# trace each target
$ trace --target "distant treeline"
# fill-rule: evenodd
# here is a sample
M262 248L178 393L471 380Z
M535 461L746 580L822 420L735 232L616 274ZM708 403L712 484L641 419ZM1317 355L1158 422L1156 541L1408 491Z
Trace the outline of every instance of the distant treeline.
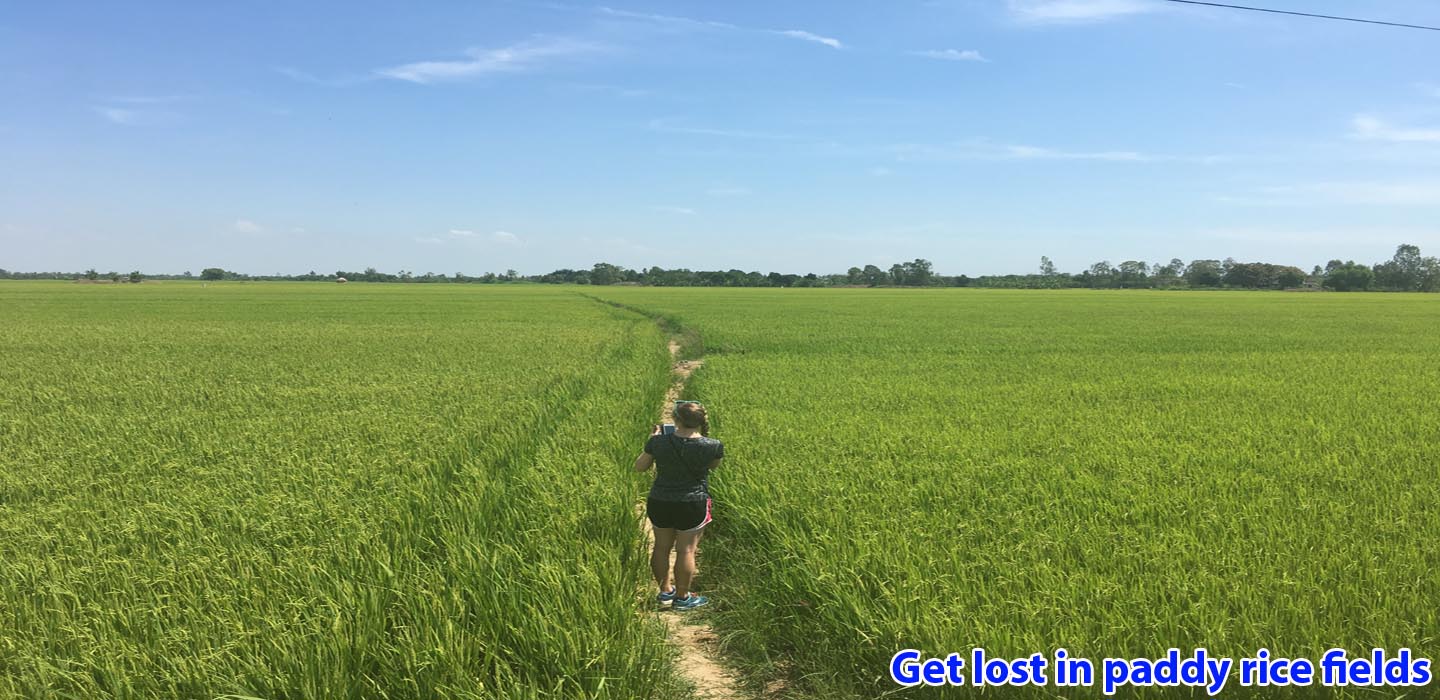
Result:
M91 269L81 273L29 273L0 270L2 279L71 279L91 281L139 282L145 279L198 279L202 280L356 282L413 283L548 284L742 287L970 287L1032 289L1086 288L1097 289L1327 289L1337 291L1440 291L1440 259L1422 256L1417 245L1400 245L1391 259L1368 266L1351 261L1331 260L1324 267L1317 265L1308 273L1294 266L1233 260L1199 259L1186 263L1176 258L1165 264L1151 264L1144 261L1098 262L1078 273L1059 272L1048 257L1041 257L1038 273L971 277L935 274L931 261L920 259L892 265L888 270L872 265L856 266L843 273L819 275L732 270L700 271L654 267L637 270L600 262L589 269L563 269L540 275L520 275L515 270L479 275L400 272L387 274L370 267L362 271L311 272L300 275L248 275L217 268L205 268L197 277L188 271L179 275L146 275L136 270L124 275Z

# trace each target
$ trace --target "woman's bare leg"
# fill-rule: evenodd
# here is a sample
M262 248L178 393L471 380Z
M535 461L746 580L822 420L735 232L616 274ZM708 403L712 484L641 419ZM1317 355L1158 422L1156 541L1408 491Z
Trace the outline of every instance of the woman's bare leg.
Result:
M688 594L696 568L695 563L695 556L703 529L691 532L679 532L674 535L675 539L676 558L674 568L674 577L677 600L685 598Z
M662 593L670 590L670 553L676 542L676 530L672 528L653 528L654 546L651 558L652 575Z

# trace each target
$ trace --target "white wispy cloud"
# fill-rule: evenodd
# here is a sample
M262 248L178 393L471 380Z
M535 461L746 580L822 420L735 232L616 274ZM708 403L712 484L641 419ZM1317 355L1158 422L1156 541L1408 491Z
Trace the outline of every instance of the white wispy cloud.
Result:
M998 144L981 141L969 141L949 144L902 144L891 147L896 157L902 160L1042 160L1062 161L1066 160L1089 161L1128 162L1138 163L1168 160L1172 158L1133 151L1114 150L1106 151L1072 151L1027 145L1007 144Z
M147 105L160 104L166 104L191 100L195 96L187 95L173 94L171 95L125 95L112 97L106 101L118 103Z
M107 120L115 124L130 126L137 125L143 122L142 112L133 109L113 107L94 107L95 111Z
M1067 151L1024 145L1008 145L1001 149L1002 158L1022 160L1088 160L1126 162L1147 162L1157 160L1155 156L1133 151Z
M818 43L836 49L842 49L845 47L840 40L830 37L819 35L805 30L793 29L788 30L775 30L774 33L801 40Z
M1274 203L1287 204L1337 204L1360 205L1415 206L1440 206L1440 180L1418 181L1362 182L1325 182L1264 188L1262 192L1270 197Z
M618 18L652 23L675 29L695 29L718 30L772 34L820 44L835 49L846 48L841 40L802 29L760 29L742 26L726 22L697 19L688 17L631 11L602 6L595 10L601 14Z
M254 221L247 219L238 219L232 223L232 230L238 233L247 234L258 234L264 232L264 227Z
M416 237L417 241L436 244L451 243L459 244L464 241L469 241L475 244L493 243L507 245L517 245L521 243L521 239L517 234L507 231L499 230L486 234L470 229L457 229L448 229L446 237L434 236Z
M1077 23L1102 21L1159 10L1160 3L1147 0L1006 0L1012 16L1022 21L1036 23Z
M657 205L650 208L655 212L675 214L688 216L697 214L695 209L686 207L674 206L661 206Z
M1428 83L1420 83L1415 86L1421 93L1431 97L1440 98L1440 84Z
M293 80L300 82L319 84L323 83L322 79L310 73L292 67L284 66L278 66L273 69L279 73Z
M178 124L184 121L185 115L175 109L183 104L204 99L201 95L187 94L121 94L96 97L97 106L92 107L93 111L111 123L126 126L165 126Z
M1406 241L1417 244L1423 244L1440 239L1435 230L1367 226L1362 228L1338 228L1326 227L1304 228L1275 228L1253 227L1211 228L1197 231L1198 235L1222 240L1258 243L1314 245L1319 244L1368 244L1381 243L1389 247L1396 241Z
M911 55L941 60L964 62L990 62L978 50L960 50L949 48L950 49L931 50L911 51Z
M595 43L567 38L540 37L498 49L470 49L464 52L465 59L414 62L376 70L375 74L380 77L423 84L470 79L490 74L518 72L533 69L548 61L564 59L604 51L606 47Z
M933 144L894 144L885 149L899 161L930 160L1034 161L1089 161L1123 163L1164 163L1212 165L1238 160L1232 155L1186 155L1151 153L1131 150L1070 150L1022 144L995 143L985 140L970 140L957 142Z
M752 190L746 187L738 186L720 186L707 189L706 194L712 197L740 197L752 194Z
M1352 119L1352 137L1360 140L1413 143L1440 143L1440 127L1413 128L1396 126L1374 116L1361 114Z
M372 81L382 77L374 74L360 75L353 75L330 78L318 76L309 72L286 66L273 67L276 72L296 82L334 88L351 86Z
M603 6L596 9L602 14L620 18L645 21L655 23L693 27L699 27L734 30L741 29L738 25L723 22L704 20L678 16L630 11Z
M795 139L793 135L781 133L753 131L749 130L692 126L675 124L666 119L653 119L646 125L650 130L667 133L745 139L770 140L786 140Z
M633 88L604 84L570 84L557 87L557 89L576 92L605 94L623 98L634 98L650 96L654 94L652 90L640 88Z

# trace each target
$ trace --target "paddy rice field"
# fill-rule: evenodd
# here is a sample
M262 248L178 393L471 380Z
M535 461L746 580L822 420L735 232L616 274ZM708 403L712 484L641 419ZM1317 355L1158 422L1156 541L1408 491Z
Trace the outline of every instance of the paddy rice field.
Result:
M706 402L728 457L712 480L717 516L701 548L701 589L716 599L708 614L730 661L752 685L796 698L975 697L970 688L897 690L886 669L900 648L1019 656L1063 646L1078 656L1143 656L1204 646L1216 655L1318 656L1331 647L1411 649L1433 659L1440 643L1440 298L1433 295L1096 291L709 289L173 282L120 285L0 282L0 697L91 698L640 698L685 697L664 632L638 593L649 576L635 507L648 482L628 469L670 381L667 335L686 330L687 354L705 357L685 395ZM1223 697L1312 697L1319 688L1255 693L1232 685ZM1030 697L1100 697L1098 689L1051 690ZM1139 697L1203 697L1203 692L1152 690ZM1391 693L1325 691L1325 697L1396 697Z

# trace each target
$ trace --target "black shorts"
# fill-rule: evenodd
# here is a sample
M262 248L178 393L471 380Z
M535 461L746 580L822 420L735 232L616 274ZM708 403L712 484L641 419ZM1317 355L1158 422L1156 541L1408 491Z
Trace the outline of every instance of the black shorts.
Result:
M682 532L699 531L712 520L711 511L711 498L700 501L667 501L647 498L647 515L654 528L672 528Z

